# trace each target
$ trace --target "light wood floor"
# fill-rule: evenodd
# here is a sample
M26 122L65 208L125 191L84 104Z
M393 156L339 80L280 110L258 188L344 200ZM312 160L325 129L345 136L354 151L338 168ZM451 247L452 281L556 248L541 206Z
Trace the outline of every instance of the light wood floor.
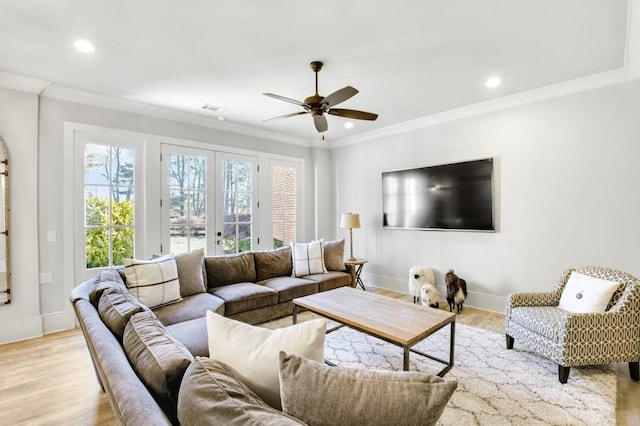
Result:
M51 334L40 338L0 346L0 425L116 425L107 397L102 392L95 377L93 366L80 329ZM616 409L617 425L640 426L640 383L630 381L627 363L615 365L617 380L617 405ZM500 333L504 332L504 315L465 307L462 313L458 315L456 322ZM410 300L409 295L382 289L370 289L386 296ZM557 370L548 373L556 375Z

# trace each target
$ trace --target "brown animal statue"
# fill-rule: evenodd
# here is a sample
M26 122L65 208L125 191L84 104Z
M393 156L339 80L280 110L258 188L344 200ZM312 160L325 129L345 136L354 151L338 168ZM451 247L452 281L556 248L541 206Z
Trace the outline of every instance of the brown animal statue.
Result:
M445 276L445 280L447 291L447 300L451 313L455 307L458 313L460 313L467 296L467 288L466 281L455 274L453 270L450 270Z

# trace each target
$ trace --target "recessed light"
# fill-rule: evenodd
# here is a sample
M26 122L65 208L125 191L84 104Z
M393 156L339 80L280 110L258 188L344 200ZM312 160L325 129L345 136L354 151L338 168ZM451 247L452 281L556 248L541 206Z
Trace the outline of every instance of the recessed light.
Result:
M354 127L354 123L349 121L348 121L344 123L344 128L349 129L353 128Z
M223 121L225 121L225 118L222 116L218 116L218 120Z
M95 51L95 48L92 43L85 39L79 39L74 42L74 47L78 50L85 53L91 53Z
M500 86L501 84L501 79L498 77L491 77L486 81L485 85L490 88L494 88Z

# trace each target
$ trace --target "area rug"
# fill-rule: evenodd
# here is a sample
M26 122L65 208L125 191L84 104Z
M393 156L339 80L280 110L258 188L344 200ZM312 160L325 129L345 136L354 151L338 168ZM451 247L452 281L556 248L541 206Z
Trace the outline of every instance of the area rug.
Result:
M447 425L604 425L615 424L616 379L613 369L609 366L571 368L568 384L563 385L558 381L556 364L518 347L517 341L513 350L506 350L504 335L463 325L457 323L455 337L455 366L446 374L445 379L457 379L458 385L438 424ZM395 370L402 370L402 349L386 342L351 329L344 327L327 335L325 342L325 359L343 367ZM448 359L450 327L446 327L414 347L442 359ZM435 374L442 369L443 365L411 352L409 370ZM262 325L271 328L291 325L291 316ZM304 311L299 317L300 322L316 316Z

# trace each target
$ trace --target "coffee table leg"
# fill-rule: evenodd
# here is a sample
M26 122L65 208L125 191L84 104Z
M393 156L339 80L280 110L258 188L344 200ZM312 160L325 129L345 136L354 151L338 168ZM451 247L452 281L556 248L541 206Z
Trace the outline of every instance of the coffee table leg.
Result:
M297 310L298 306L295 304L293 304L293 308L292 321L293 324L297 324Z
M451 331L450 338L450 356L449 367L453 367L454 365L454 357L455 337L455 320L451 322L451 328L450 333Z
M408 371L409 369L409 360L410 348L407 346L403 346L404 351L403 362L403 369L404 371Z

